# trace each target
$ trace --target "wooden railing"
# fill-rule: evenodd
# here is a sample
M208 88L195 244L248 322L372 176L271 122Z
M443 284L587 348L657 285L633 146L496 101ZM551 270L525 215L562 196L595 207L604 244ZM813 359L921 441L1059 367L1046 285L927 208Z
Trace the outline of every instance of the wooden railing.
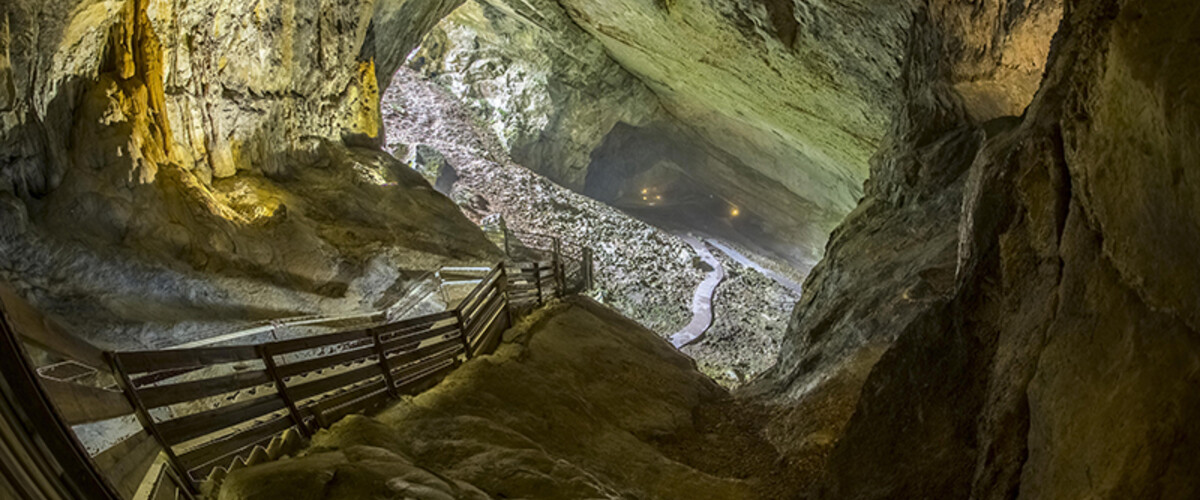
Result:
M63 429L135 414L141 429L122 441L90 457L92 467L117 497L195 498L205 480L220 479L228 470L269 460L290 452L318 429L327 427L347 414L369 410L402 395L416 393L431 386L469 358L494 351L516 312L568 293L565 258L556 246L547 260L496 264L467 296L448 311L373 327L259 344L132 352L103 352L68 334L9 292L2 297L12 330L43 359L69 360L95 371L85 377L74 375L66 382L32 374L61 417Z
M578 293L593 289L593 253L591 248L564 242L558 237L535 233L505 230L503 245L506 254L511 259L540 261L544 264L548 261L558 272L558 283L566 293Z

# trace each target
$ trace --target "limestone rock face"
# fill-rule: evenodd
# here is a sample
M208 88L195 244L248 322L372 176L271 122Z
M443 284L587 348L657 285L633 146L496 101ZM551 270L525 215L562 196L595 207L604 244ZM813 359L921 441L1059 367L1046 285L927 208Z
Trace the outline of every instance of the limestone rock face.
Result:
M773 440L794 449L827 453L826 479L815 495L831 498L1191 498L1200 493L1200 483L1192 472L1200 461L1200 399L1193 389L1200 380L1200 342L1194 310L1179 305L1200 300L1192 276L1197 266L1179 260L1198 238L1195 183L1187 181L1197 146L1196 104L1183 97L1195 92L1194 64L1200 48L1190 36L1198 27L1191 2L1087 0L1069 4L1039 91L1023 117L985 121L1001 98L955 81L981 60L970 40L954 40L955 10L973 8L951 2L917 16L925 26L912 41L928 59L910 59L902 88L909 96L888 144L877 156L866 201L832 238L827 260L811 276L778 368L755 389L789 400L795 413L773 422ZM878 231L877 225L905 219L940 224L933 239ZM896 251L922 251L922 257L895 258ZM837 363L854 369L830 371ZM1015 71L1002 65L993 74ZM835 407L849 398L852 407Z
M437 191L450 197L454 183L459 179L455 169L442 153L427 145L421 144L414 147L410 165L438 190Z
M537 17L527 17L524 9L515 10L508 4L469 1L445 18L428 36L410 64L449 89L491 127L515 161L566 186L582 192L592 152L618 122L639 126L664 117L656 97L646 86L610 59L602 45L573 23L560 8Z
M966 2L942 0L914 10L905 51L903 72L895 85L902 105L895 108L890 129L873 158L862 201L831 234L825 257L806 281L804 296L798 305L781 356L768 385L774 393L798 397L833 379L840 389L859 386L881 352L897 338L926 305L947 299L956 275L963 185L970 165L985 141L1014 127L1020 120L1002 115L1021 113L1038 85L1063 6L1056 2ZM986 95L972 90L978 87L997 91ZM843 405L843 419L853 410ZM855 401L856 388L846 397Z
M59 157L73 145L88 141L88 165L98 169L116 158L127 158L130 182L150 182L161 163L176 163L203 179L227 177L240 170L283 172L314 153L320 141L350 139L368 144L380 139L379 90L428 28L458 4L452 1L422 0L355 1L329 5L319 1L250 2L200 1L180 7L174 2L147 0L113 0L94 2L59 0L47 3L19 1L7 8L5 19L7 94L5 138L9 157L3 176L18 191L40 194L54 188L74 158ZM43 145L15 126L16 121L43 131ZM389 35L378 40L380 30Z
M213 0L185 3L150 0L54 1L7 1L0 18L0 184L6 224L0 273L48 309L96 326L91 334L103 343L157 344L157 339L118 333L122 322L177 324L209 308L211 320L274 317L300 312L373 309L404 282L405 268L418 274L448 260L493 260L497 252L450 203L394 158L375 149L381 142L380 88L426 31L458 2L431 0L230 2Z
M909 18L906 2L887 2L706 0L694 2L623 0L603 2L580 0L542 0L529 3L541 11L546 4L560 3L574 21L602 42L615 60L651 87L671 114L698 129L706 139L821 210L837 214L849 213L860 195L868 159L885 133L895 96L893 85L899 74L905 30Z

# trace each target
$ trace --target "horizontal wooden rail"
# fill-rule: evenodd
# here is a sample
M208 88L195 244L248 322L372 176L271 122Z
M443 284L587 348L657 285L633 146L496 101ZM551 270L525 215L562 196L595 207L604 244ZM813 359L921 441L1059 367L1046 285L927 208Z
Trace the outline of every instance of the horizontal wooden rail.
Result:
M159 432L167 445L177 445L285 409L285 402L273 397L260 397L230 405L196 413L156 424Z
M150 373L177 370L192 370L204 368L211 365L256 360L258 356L254 346L227 346L186 349L151 351L120 352L114 354L119 358L122 368L127 374Z
M382 335L401 335L410 332L417 331L430 325L439 322L455 318L457 313L453 310L449 310L417 318L410 319L387 325L380 326L371 330L372 333L378 333Z
M382 376L380 368L374 363L345 371L345 372L294 386L288 389L288 395L296 401L300 401L317 396L348 386L352 385L377 376Z
M388 366L392 369L402 368L408 364L418 362L432 355L453 351L457 354L457 350L463 347L461 341L456 338L416 349L396 356L388 359Z
M220 377L180 383L160 385L142 389L140 396L144 405L148 408L154 408L203 399L257 386L272 384L272 379L266 371L261 370L246 372L239 372Z
M276 373L278 377L287 378L319 370L330 368L337 365L353 363L377 355L376 348L372 345L365 346L340 353L279 366L276 367Z
M271 354L280 355L317 348L358 341L362 343L371 338L371 334L366 330L352 330L352 331L333 333L325 335L269 343Z

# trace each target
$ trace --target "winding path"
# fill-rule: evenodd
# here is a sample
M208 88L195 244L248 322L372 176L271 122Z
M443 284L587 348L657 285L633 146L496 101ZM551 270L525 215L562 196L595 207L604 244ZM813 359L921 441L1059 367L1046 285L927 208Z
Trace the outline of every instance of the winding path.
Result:
M713 322L712 300L716 288L725 279L725 270L720 262L701 241L691 236L681 236L682 240L691 245L701 259L713 268L697 288L693 297L691 308L694 317L684 328L671 336L670 340L675 347L681 348L697 340L706 332Z
M802 294L802 285L782 274L773 270L764 267L733 248L715 239L707 238L705 241L724 253L732 259L745 266L754 269L760 273L772 279L782 286L791 290L797 294Z

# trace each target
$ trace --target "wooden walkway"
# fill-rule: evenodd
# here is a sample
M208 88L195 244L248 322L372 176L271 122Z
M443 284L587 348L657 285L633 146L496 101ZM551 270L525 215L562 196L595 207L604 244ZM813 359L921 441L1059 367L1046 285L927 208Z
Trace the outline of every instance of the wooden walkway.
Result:
M680 330L671 336L670 341L677 348L681 348L697 341L702 338L714 321L714 315L712 303L716 289L725 278L725 269L719 260L715 258L699 239L689 236L680 237L692 247L703 261L713 268L700 283L695 291L691 305L693 316L689 323Z
M471 292L448 311L371 327L259 344L133 352L103 352L70 334L8 290L0 287L0 337L16 346L10 353L20 360L52 358L56 370L39 372L29 365L6 364L5 379L24 374L25 390L44 397L52 417L33 421L32 435L65 443L50 455L63 463L26 471L19 485L0 478L0 492L19 491L17 498L177 499L198 497L233 469L267 461L297 450L317 429L327 427L347 414L371 410L401 396L425 390L467 360L493 351L518 312L590 286L590 251L581 252L586 260L566 255L555 238L548 249L534 255L546 258L519 262L501 262L489 269ZM106 449L87 455L71 428L133 415L141 427L136 433ZM19 443L0 440L0 459L21 462ZM78 471L71 477L53 471L71 470L72 463Z

